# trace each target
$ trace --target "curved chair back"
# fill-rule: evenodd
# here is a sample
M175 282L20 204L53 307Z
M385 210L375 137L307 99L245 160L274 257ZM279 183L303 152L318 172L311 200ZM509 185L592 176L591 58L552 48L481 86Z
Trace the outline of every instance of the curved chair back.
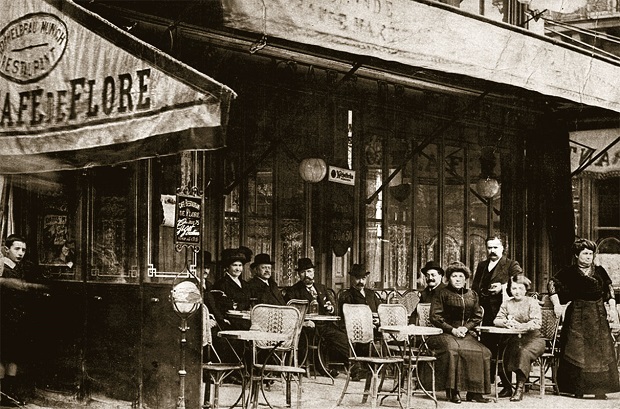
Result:
M365 304L345 304L342 306L347 336L350 344L363 343L367 344L373 342L373 331L372 312L369 306Z
M555 350L555 341L557 338L557 334L560 322L560 318L555 315L553 308L543 307L542 309L541 307L542 315L541 329L540 331L543 338L551 344L551 348Z
M292 306L298 309L301 315L301 319L304 320L308 308L309 302L306 300L296 299L292 299L287 302L286 306Z
M408 315L411 315L415 310L420 300L419 292L415 290L407 290L402 294L397 291L390 293L388 297L387 303L392 304L401 304L405 306L407 310Z
M419 303L416 308L418 319L418 325L420 326L424 326L429 327L433 326L431 322L430 321L430 312L431 304L429 303Z
M251 311L250 317L251 319L251 329L280 334L285 334L288 338L280 345L279 349L286 350L296 349L303 321L300 312L295 306L281 306L265 304L257 304ZM274 341L256 341L255 346L260 349L266 349L271 348L278 343Z
M406 307L401 304L380 304L378 307L378 314L381 325L408 325L408 315ZM383 337L384 341L388 342L393 341L404 342L408 335L399 334L393 336L384 332Z

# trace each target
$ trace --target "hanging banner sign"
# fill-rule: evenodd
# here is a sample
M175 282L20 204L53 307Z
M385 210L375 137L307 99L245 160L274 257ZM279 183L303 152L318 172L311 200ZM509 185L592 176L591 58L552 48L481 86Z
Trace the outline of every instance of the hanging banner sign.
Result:
M620 177L620 142L616 141L620 135L620 129L603 129L601 130L595 130L572 132L569 134L571 154L571 173L583 166L591 159L599 155L602 151L606 149L604 153L580 173L579 176L585 176L597 178Z
M175 245L178 251L184 246L191 247L197 252L200 247L201 216L202 212L202 198L198 196L185 195L177 194L176 201Z
M620 75L620 66L597 57L561 45L555 40L498 22L469 15L461 10L431 3L405 0L227 0L222 2L224 10L224 25L233 29L255 32L268 38L278 38L360 56L367 56L404 64L413 67L466 76L514 86L582 104L601 107L620 112L620 89L617 85L617 79ZM571 6L567 9L569 2L565 0L563 10L570 10L579 5L580 0L570 0Z
M195 149L216 149L224 146L223 123L230 101L235 95L232 90L142 41L71 1L40 0L0 1L0 173L28 173L108 165Z
M355 185L355 171L343 168L333 166L329 166L328 175L328 180L332 182L350 185Z

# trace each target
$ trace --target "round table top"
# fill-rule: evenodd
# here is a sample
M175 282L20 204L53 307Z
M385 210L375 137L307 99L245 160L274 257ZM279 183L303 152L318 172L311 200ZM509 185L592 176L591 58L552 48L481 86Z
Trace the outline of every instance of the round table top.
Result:
M524 329L509 328L493 326L479 326L474 328L480 332L499 334L517 335L525 333L529 331Z
M389 326L381 326L379 329L380 331L388 333L396 333L400 334L413 336L417 335L422 336L438 335L444 332L441 328L424 326L408 325L391 325Z
M306 314L305 319L307 321L322 321L320 322L329 321L339 321L341 318L338 316L330 315L310 314Z
M245 319L249 320L250 318L250 311L232 310L228 310L226 314L230 317Z
M218 332L218 336L226 338L250 341L285 341L289 338L286 334L282 334L270 332L261 331L257 330L223 330Z

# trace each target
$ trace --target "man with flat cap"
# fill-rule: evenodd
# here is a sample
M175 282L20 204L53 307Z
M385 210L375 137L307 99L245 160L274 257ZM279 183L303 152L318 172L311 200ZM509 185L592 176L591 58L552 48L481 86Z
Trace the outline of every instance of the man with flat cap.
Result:
M248 281L247 286L250 296L251 301L255 304L285 305L285 301L277 284L272 276L272 270L275 263L270 258L269 254L262 253L256 255L253 262L250 267L254 275L252 279Z

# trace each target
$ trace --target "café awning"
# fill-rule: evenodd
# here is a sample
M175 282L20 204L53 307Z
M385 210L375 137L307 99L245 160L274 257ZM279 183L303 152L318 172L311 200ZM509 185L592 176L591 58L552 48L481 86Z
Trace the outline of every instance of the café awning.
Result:
M234 91L138 39L71 1L61 0L0 1L0 174L43 172L114 164L195 149L204 150L224 147L224 132L230 100L236 96Z
M620 62L594 56L584 51L520 28L466 13L456 8L433 2L403 0L345 1L323 0L304 1L276 0L222 0L224 15L224 25L232 29L255 33L257 39L256 50L269 45L269 38L279 38L298 43L349 53L354 56L372 57L421 69L460 75L513 86L581 104L620 112L620 89L616 80L620 75Z

